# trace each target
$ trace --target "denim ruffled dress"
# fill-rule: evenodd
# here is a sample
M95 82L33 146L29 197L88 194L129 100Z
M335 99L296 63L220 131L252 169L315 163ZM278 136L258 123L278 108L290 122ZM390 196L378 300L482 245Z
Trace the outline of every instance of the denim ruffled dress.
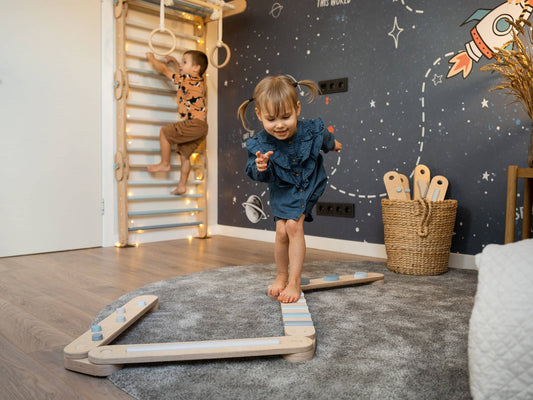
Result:
M289 139L281 140L277 139L263 130L247 141L248 159L246 166L246 173L252 180L268 183L270 194L270 204L275 220L284 219L298 220L303 213L306 221L313 221L311 211L326 187L327 181L327 176L323 166L323 158L320 152L321 150L326 153L334 149L335 143L334 136L324 128L324 124L321 118L298 121L296 134ZM262 172L258 171L255 161L257 150L263 154L272 151L267 170Z

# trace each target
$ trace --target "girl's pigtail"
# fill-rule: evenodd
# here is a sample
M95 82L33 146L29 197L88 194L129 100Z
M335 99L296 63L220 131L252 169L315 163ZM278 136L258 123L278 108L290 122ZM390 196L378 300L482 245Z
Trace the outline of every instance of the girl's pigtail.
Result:
M306 95L308 98L307 102L310 103L316 99L321 93L319 87L314 81L308 80L303 80L301 81L297 81L296 83L296 87L299 86L304 86L308 89L308 93Z
M240 118L244 128L249 132L251 132L251 130L247 127L245 113L246 115L246 110L248 106L248 105L255 99L251 98L242 103L239 107L238 110L237 117Z

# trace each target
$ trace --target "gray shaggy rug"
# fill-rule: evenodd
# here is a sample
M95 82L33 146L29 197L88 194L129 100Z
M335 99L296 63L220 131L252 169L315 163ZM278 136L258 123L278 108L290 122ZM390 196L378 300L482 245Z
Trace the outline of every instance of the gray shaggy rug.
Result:
M317 347L313 360L300 363L291 363L278 356L215 360L130 365L106 378L136 399L267 399L271 400L312 399L424 399L470 399L467 354L468 325L477 285L477 271L452 269L440 276L407 276L388 271L384 262L308 262L304 267L303 277L318 278L333 274L345 275L360 271L384 273L384 285L361 285L306 292L306 297L317 334ZM221 268L173 278L148 285L125 295L102 310L95 319L95 324L132 298L145 294L159 295L159 310L148 314L115 340L113 344L149 343L283 336L279 302L266 297L266 289L275 276L275 267L272 263Z

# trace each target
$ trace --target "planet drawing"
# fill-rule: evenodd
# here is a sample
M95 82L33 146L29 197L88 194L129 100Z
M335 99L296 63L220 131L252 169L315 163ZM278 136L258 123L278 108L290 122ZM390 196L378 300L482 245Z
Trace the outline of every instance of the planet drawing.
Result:
M278 18L280 15L283 8L283 6L282 5L278 3L274 3L269 13L273 18Z
M265 212L263 210L263 205L261 199L256 195L250 195L246 202L242 203L243 208L244 207L246 215L250 222L254 223L258 223L262 219L267 219Z

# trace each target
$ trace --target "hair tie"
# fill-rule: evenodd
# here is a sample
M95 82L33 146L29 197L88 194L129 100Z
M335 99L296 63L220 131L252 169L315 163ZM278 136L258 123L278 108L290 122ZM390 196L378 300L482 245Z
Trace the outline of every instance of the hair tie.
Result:
M289 78L292 82L291 85L296 88L300 87L299 86L299 84L297 80L292 76L288 74L284 75Z
M247 101L252 102L254 101L254 100L253 96L252 98L251 98Z

